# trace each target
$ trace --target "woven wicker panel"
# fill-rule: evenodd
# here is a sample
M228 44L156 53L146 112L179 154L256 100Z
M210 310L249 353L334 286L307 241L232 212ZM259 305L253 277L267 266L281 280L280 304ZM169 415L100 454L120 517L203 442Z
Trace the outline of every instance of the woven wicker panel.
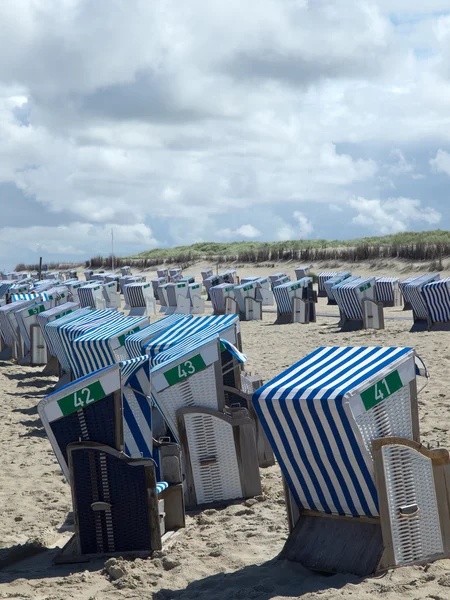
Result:
M110 552L119 552L151 550L151 542L149 524L148 501L144 466L129 466L126 461L120 460L106 453L91 449L72 450L73 482L78 517L81 552L84 554ZM98 501L111 503L111 511L93 512L91 504Z
M66 448L69 443L80 441L94 441L115 447L114 394L110 395L101 400L74 413L52 422L50 426L67 464L67 452Z
M413 439L413 434L410 393L409 386L406 385L396 392L367 411L356 417L355 420L360 430L366 450L372 457L372 441L377 438L393 436L403 437L409 439Z
M178 431L176 421L176 412L181 408L195 406L218 409L218 403L214 364L207 368L193 375L182 382L167 388L158 394L158 402L168 424L171 430L178 436Z
M443 546L432 466L432 461L415 450L406 446L394 445L389 445L382 448L382 453L388 500L389 512L391 524L395 563L401 565L423 560L443 553ZM417 505L418 510L414 516L401 516L401 506Z
M196 495L198 504L202 504L239 498L243 495L233 435L232 426L222 420L210 415L198 414L185 414L185 422ZM202 464L202 460L215 458L215 464Z

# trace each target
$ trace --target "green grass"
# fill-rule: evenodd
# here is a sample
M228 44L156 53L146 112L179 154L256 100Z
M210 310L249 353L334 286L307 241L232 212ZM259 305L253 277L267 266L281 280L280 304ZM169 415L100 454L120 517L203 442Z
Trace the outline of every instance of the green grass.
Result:
M173 260L197 260L205 258L222 257L233 257L245 259L245 255L274 255L278 257L286 253L294 253L305 250L331 249L335 248L380 247L385 246L392 247L422 245L435 245L450 246L450 231L438 230L420 232L405 232L392 235L344 240L292 240L276 242L232 242L228 243L208 242L197 243L189 246L179 246L167 249L159 248L126 257L130 259Z

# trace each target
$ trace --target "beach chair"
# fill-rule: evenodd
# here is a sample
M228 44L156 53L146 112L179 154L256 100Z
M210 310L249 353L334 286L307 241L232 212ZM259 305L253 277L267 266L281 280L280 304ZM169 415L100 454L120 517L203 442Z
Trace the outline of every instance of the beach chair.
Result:
M168 268L162 268L157 270L157 277L160 278L164 278L168 280L169 276L169 272Z
M399 285L399 278L393 277L376 277L376 295L377 301L382 302L385 307L401 306L402 302L402 297Z
M239 406L225 410L226 399L223 384L221 347L224 343L217 334L206 338L199 335L186 339L183 343L157 356L155 365L151 371L152 396L155 404L161 412L173 438L182 445L183 469L186 479L185 500L187 508L196 509L205 505L227 502L260 494L261 490L254 424L247 409ZM234 347L234 352L244 361L243 355ZM231 346L226 340L225 345Z
M405 300L405 305L410 306L413 312L413 318L415 324L418 321L424 321L428 322L428 312L426 303L423 296L422 291L425 285L435 282L440 280L440 274L436 273L436 274L425 275L414 279L408 283L403 282L402 292Z
M106 303L104 298L103 289L103 285L99 283L93 283L78 288L78 298L81 308L86 308L86 307L103 309L106 308Z
M425 373L416 363L417 358L412 348L352 347L321 347L258 389L253 396L253 404L269 439L283 474L290 535L281 557L301 562L305 567L323 571L352 573L365 576L398 563L389 561L390 540L385 535L385 511L381 510L378 482L374 461L377 451L375 440L388 437L403 438L407 444L420 442L417 402L416 372ZM395 490L403 489L405 503L401 507L407 513L408 497L414 497L414 488L402 472L402 465L400 460L393 466L398 469L398 478L385 478L388 494L396 494ZM415 561L424 550L422 542L427 533L425 528L415 539ZM430 492L428 481L414 483L423 487L421 494Z
M241 320L262 320L262 300L257 298L258 287L255 281L234 286L233 293L234 297L228 295L225 299L225 314L238 314Z
M225 299L228 297L234 299L234 285L229 283L222 283L209 289L209 294L213 308L213 315L220 315L225 314Z
M138 332L149 325L148 317L127 317L120 315L115 319L107 322L87 332L71 341L71 351L68 355L71 371L76 379L105 367L131 358L125 346L125 341L128 336Z
M302 279L294 282L289 281L274 287L273 292L277 307L277 318L276 323L298 322L303 323L315 322L316 318L315 305L315 297L313 289L313 281L311 277L306 277Z
M289 277L289 281L290 279L290 278L286 273L282 272L276 272L278 273L268 275L268 278L272 285L273 288L273 284L281 279L286 278L284 277Z
M202 281L204 281L210 277L214 276L213 275L213 269L209 268L201 271Z
M430 283L423 286L421 291L423 300L427 311L427 315L428 329L432 329L435 325L448 325L450 322L450 278L445 278L436 282Z
M329 279L339 274L336 272L322 272L318 274L318 297L326 297L325 284L325 282Z
M182 269L180 268L171 268L173 269L169 269L169 282L174 283L178 282L180 280L182 276Z
M136 316L154 314L156 313L156 302L153 296L151 283L132 283L124 285L124 294L127 306L129 306L129 316Z
M0 307L0 328L2 340L5 347L2 352L2 359L13 358L19 361L23 356L21 353L21 349L19 327L16 318L15 313L20 310L26 308L30 308L35 304L35 300L20 300Z
M158 337L164 332L179 324L188 322L187 321L191 318L190 315L185 315L173 314L156 321L138 332L130 335L125 338L125 346L130 358L138 357L146 354L145 348L149 342Z
M295 271L296 279L299 280L309 275L309 273L312 267L312 265L303 265L295 267Z
M211 288L219 285L225 282L222 279L219 275L213 275L203 280L203 284L205 288L207 295L207 300L211 300L210 291Z
M12 281L2 280L0 282L0 299L2 299L6 297L8 291L12 285Z
M15 314L19 332L19 339L21 360L20 361L21 364L45 364L47 363L47 356L46 352L40 352L40 346L45 344L45 339L39 340L38 331L33 330L33 344L35 351L38 351L39 357L33 357L34 360L31 359L31 350L32 346L31 339L31 326L36 325L40 333L40 328L37 320L37 316L51 308L51 302L42 300L30 306L18 310ZM41 360L44 362L38 363L37 360Z
M129 266L124 266L120 268L121 274L123 276L132 275L131 271L131 267Z
M339 326L344 330L371 329L384 329L384 319L383 304L376 301L376 289L374 277L364 278L354 277L350 277L339 283L333 286L332 291L334 297L339 308L340 316Z
M151 280L153 292L154 297L156 301L160 300L158 292L158 287L167 283L167 279L163 277L159 277Z
M86 281L91 281L92 279L93 274L94 276L94 271L89 269L84 271L84 276Z
M182 307L190 306L189 295L189 286L187 282L180 279L177 283L172 282L167 284L165 287L165 291L167 296L167 308L175 310L180 303L181 308Z
M236 284L238 283L237 272L235 269L229 269L220 274L220 276L221 280L225 283Z
M103 283L103 293L106 303L106 308L115 308L119 309L121 305L121 298L120 294L118 290L118 282L115 280L114 280Z
M53 320L59 320L69 316L79 309L79 304L76 302L67 302L58 306L36 314L36 321L39 327L39 331L34 328L34 324L31 330L31 364L44 364L40 362L43 358L35 358L33 354L35 348L39 345L45 345L45 350L46 366L43 373L50 374L59 375L59 364L54 355L51 345L51 341L44 327Z
M351 272L342 272L333 277L327 279L324 283L324 287L326 295L328 299L328 305L336 305L336 301L333 295L332 290L333 286L351 277Z
M168 283L165 283L158 286L158 295L160 306L160 312L164 312L165 314L167 307L168 309L168 298L167 289Z
M189 283L189 289L188 293L190 304L190 314L203 314L205 307L205 301L202 297L202 283ZM178 307L178 312L181 312L180 307Z

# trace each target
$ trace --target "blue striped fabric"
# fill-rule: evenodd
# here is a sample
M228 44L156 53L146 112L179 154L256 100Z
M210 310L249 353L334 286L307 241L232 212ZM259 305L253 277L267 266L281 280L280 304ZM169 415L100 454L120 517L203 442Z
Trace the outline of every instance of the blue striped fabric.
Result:
M294 281L290 281L274 287L273 290L274 297L277 305L277 310L279 314L287 314L292 313L293 308L292 305L292 300L296 294L296 290L307 286L312 283L312 278L308 277L307 277Z
M325 292L325 288L324 285L327 280L337 275L339 273L335 272L320 272L318 276L318 291L321 292Z
M75 302L67 302L56 307L52 308L37 315L37 322L40 326L44 338L46 343L48 352L53 356L53 350L51 344L51 340L45 327L50 321L62 319L65 316L71 315L79 308L79 304Z
M200 333L184 339L174 346L167 350L156 355L152 362L152 367L156 367L157 365L166 364L175 361L188 354L200 347L210 342L214 339L220 339L221 345L223 346L222 350L228 350L240 363L244 363L247 359L246 355L238 350L235 345L225 339L219 338L219 334L213 334L205 337L204 333Z
M12 282L10 281L0 281L0 298L3 298L8 291L12 284Z
M145 348L147 354L150 354L152 362L158 354L167 350L178 344L183 340L196 334L200 334L207 338L214 334L218 334L223 338L225 332L229 331L229 337L233 339L232 344L237 345L237 335L239 328L239 317L236 315L226 315L222 316L195 317L168 330L147 344Z
M224 292L234 289L234 285L230 283L222 283L218 285L209 288L209 293L212 305L216 312L223 313L225 309L225 297Z
M363 320L362 305L358 296L358 289L366 284L370 284L375 287L375 278L371 277L367 278L362 278L353 276L332 287L334 297L341 312L348 320Z
M27 300L33 300L38 301L42 299L43 300L48 300L48 295L45 293L28 293L26 294L11 294L11 301L14 302L22 301Z
M111 317L103 324L87 332L71 341L71 348L68 357L72 373L77 378L96 371L102 368L130 358L124 346L124 343L126 335L148 325L149 322L147 317L128 317L124 316L120 313L116 313L116 315ZM116 354L113 350L111 343L112 339L122 337L124 338L119 351L119 347Z
M81 308L85 308L86 307L95 308L95 298L98 297L103 298L102 284L99 282L95 282L79 288L78 289L78 296Z
M153 339L157 337L167 330L192 318L191 315L174 314L161 319L142 329L138 332L129 336L125 340L125 346L130 357L138 357L145 353L145 346Z
M335 300L332 290L333 286L351 277L351 272L341 272L335 276L330 278L324 282L324 289L327 295L330 300Z
M47 341L48 338L47 347L50 352L51 350L51 356L56 356L54 348L55 339L57 344L59 343L58 334L58 330L57 328L61 325L68 323L86 315L92 312L92 310L88 308L82 309L79 308L70 313L56 320L52 320L44 325L44 329L45 331L44 336Z
M450 322L450 278L444 278L444 279L422 286L422 295L426 308L430 324L445 323Z
M158 482L156 485L156 490L157 494L159 494L169 487L169 484L166 482Z
M124 286L124 296L128 305L133 308L146 308L145 294L149 294L152 289L151 283L132 283Z
M48 323L45 327L51 340L51 342L55 355L64 371L70 372L70 363L68 357L71 351L71 347L70 342L90 328L97 327L109 319L111 319L113 314L120 314L111 310L94 310L88 309L87 313L80 315L73 313L62 319Z
M407 296L407 293L406 286L421 278L423 276L412 276L404 280L400 281L399 282L399 286L405 303L410 303L410 301Z
M11 318L10 313L14 313L23 308L34 305L34 301L19 301L14 303L8 304L0 307L0 332L5 345L12 346L14 342L17 338L18 328L15 318Z
M134 458L153 458L153 447L150 380L150 361L147 355L120 362L122 385L122 397L124 421L124 431L125 453Z
M441 276L438 273L434 274L429 274L416 278L411 282L403 286L403 293L405 300L411 304L415 320L427 320L428 314L426 303L422 295L422 290L425 285L439 280Z
M393 277L377 277L376 280L376 297L378 301L385 302L394 302L394 286L399 283L399 278Z
M350 405L351 397L378 377L382 377L398 366L398 362L414 351L409 348L353 347L322 347L304 358L256 391L253 396L253 404L295 500L301 509L308 509L330 514L374 517L378 516L378 500L374 481L372 460L364 445Z

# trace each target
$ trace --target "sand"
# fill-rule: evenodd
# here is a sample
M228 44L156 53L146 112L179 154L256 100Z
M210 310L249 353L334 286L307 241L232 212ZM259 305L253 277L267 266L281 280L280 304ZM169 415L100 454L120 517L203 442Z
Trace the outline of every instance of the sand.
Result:
M280 473L277 465L261 471L264 495L259 501L236 504L221 510L207 510L200 514L187 516L187 527L154 559L130 561L118 560L93 562L55 567L51 562L56 550L70 538L72 526L70 488L63 478L37 414L36 403L52 389L56 378L40 375L41 369L0 362L0 563L0 598L27 598L52 600L74 598L79 600L137 598L204 600L311 598L334 599L350 595L356 598L446 599L450 597L450 560L443 560L424 567L410 567L393 570L382 577L362 579L350 576L320 576L304 569L299 565L276 559L287 537L287 525ZM428 385L419 396L420 425L423 441L450 448L448 407L450 383L450 348L448 332L410 332L412 320L386 320L386 330L340 333L335 317L319 317L316 324L273 325L275 313L264 313L263 322L242 323L243 348L248 356L247 370L262 375L265 382L320 345L383 345L412 346L427 364L431 377ZM350 266L353 272L359 274L399 274L403 277L416 272L416 266L391 263L379 270L368 265ZM269 268L239 268L239 274L266 273L280 270L292 272L295 265ZM321 300L317 311L323 314L337 314ZM388 316L411 316L397 308L385 310ZM24 560L13 560L28 551L35 554ZM196 273L203 267L199 264L185 271ZM315 264L315 272L331 267ZM427 266L421 265L419 273L428 271Z

